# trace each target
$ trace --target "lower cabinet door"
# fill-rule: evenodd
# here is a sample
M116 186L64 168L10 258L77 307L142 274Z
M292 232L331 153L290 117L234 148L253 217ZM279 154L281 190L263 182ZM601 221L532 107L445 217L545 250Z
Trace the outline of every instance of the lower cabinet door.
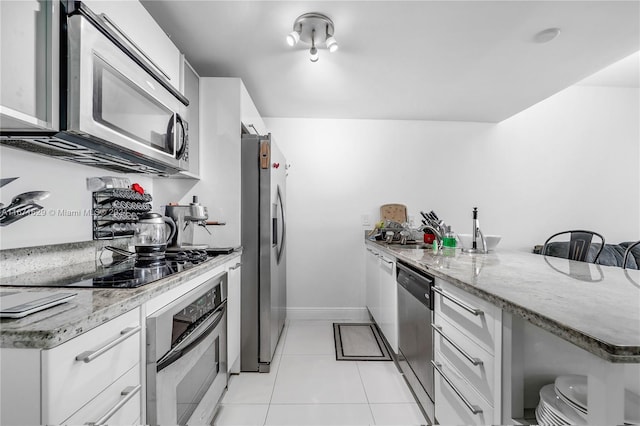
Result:
M493 419L493 407L476 392L461 376L461 375L437 354L435 363L436 369L434 373L435 377L435 417L439 424L446 425L487 425L494 424Z
M140 381L140 366L138 364L131 369L62 423L67 424L83 424L104 423L112 425L133 425L141 419L142 395Z
M49 424L59 424L99 394L134 366L140 363L141 353L140 309L136 308L71 340L51 349L42 351L42 422Z
M239 259L234 265L229 267L228 274L227 316L227 345L228 373L240 373L240 356L241 344L240 340L241 326L241 264Z

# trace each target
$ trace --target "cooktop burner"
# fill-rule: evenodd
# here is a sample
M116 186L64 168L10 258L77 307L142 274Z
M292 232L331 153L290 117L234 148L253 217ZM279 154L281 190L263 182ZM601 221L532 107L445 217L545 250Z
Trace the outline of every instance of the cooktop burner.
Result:
M15 281L16 276L10 280L3 280L0 285L5 286L31 287L35 286L42 287L65 287L88 288L134 288L148 284L171 275L191 268L211 258L205 250L188 250L177 252L167 252L164 258L156 259L150 259L130 258L120 262L116 261L108 266L102 266L92 273L64 281L60 280L55 282L26 282Z

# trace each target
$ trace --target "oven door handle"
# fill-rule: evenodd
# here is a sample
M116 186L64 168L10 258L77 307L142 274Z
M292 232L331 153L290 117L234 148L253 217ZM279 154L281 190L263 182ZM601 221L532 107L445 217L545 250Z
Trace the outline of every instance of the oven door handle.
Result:
M157 362L157 370L158 372L172 364L186 354L208 336L218 326L224 315L226 310L226 300L222 305L215 310L212 315L196 328L192 332L188 337L173 348Z

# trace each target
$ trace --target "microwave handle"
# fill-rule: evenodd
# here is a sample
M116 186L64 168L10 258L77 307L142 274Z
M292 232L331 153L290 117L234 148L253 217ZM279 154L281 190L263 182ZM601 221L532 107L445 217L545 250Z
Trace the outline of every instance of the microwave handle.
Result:
M176 153L174 139L175 137L174 132L174 128L177 114L173 114L170 119L167 128L166 134L165 136L166 144L172 154L175 156Z
M129 36L115 24L111 18L105 13L101 13L100 16L103 20L119 33L125 40L159 72L168 80L171 80L170 76L153 61Z
M175 158L179 161L183 157L186 151L188 144L188 135L185 126L185 124L181 116L177 112L175 115L176 119L176 123L179 124L182 130L181 135L181 143L177 150Z

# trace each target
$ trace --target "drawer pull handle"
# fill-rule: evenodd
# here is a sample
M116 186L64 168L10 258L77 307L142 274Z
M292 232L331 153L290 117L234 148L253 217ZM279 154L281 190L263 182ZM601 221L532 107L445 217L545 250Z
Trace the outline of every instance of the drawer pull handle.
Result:
M229 268L229 270L235 270L241 267L242 263L237 263L237 264Z
M481 359L473 357L470 355L450 338L443 333L442 327L432 323L431 326L439 335L458 351L474 366L483 365L483 361Z
M123 396L116 405L113 406L105 415L95 422L84 423L87 425L96 426L105 425L107 421L141 390L141 386L140 384L136 386L130 386L126 388L121 392L121 396Z
M88 363L92 361L112 348L116 346L141 330L141 326L127 328L121 331L121 336L112 341L101 348L94 351L86 351L76 356L76 361L82 361Z
M392 261L390 261L386 259L382 256L380 256L381 260L386 263L390 265L392 265L395 263Z
M472 314L476 316L483 315L483 311L479 309L473 307L469 305L457 298L453 296L445 291L440 287L434 285L433 290L438 293Z
M451 381L444 373L441 369L442 364L436 362L432 360L431 363L435 369L442 377L468 408L474 415L480 414L484 411L479 407L470 403L464 396L455 386Z

